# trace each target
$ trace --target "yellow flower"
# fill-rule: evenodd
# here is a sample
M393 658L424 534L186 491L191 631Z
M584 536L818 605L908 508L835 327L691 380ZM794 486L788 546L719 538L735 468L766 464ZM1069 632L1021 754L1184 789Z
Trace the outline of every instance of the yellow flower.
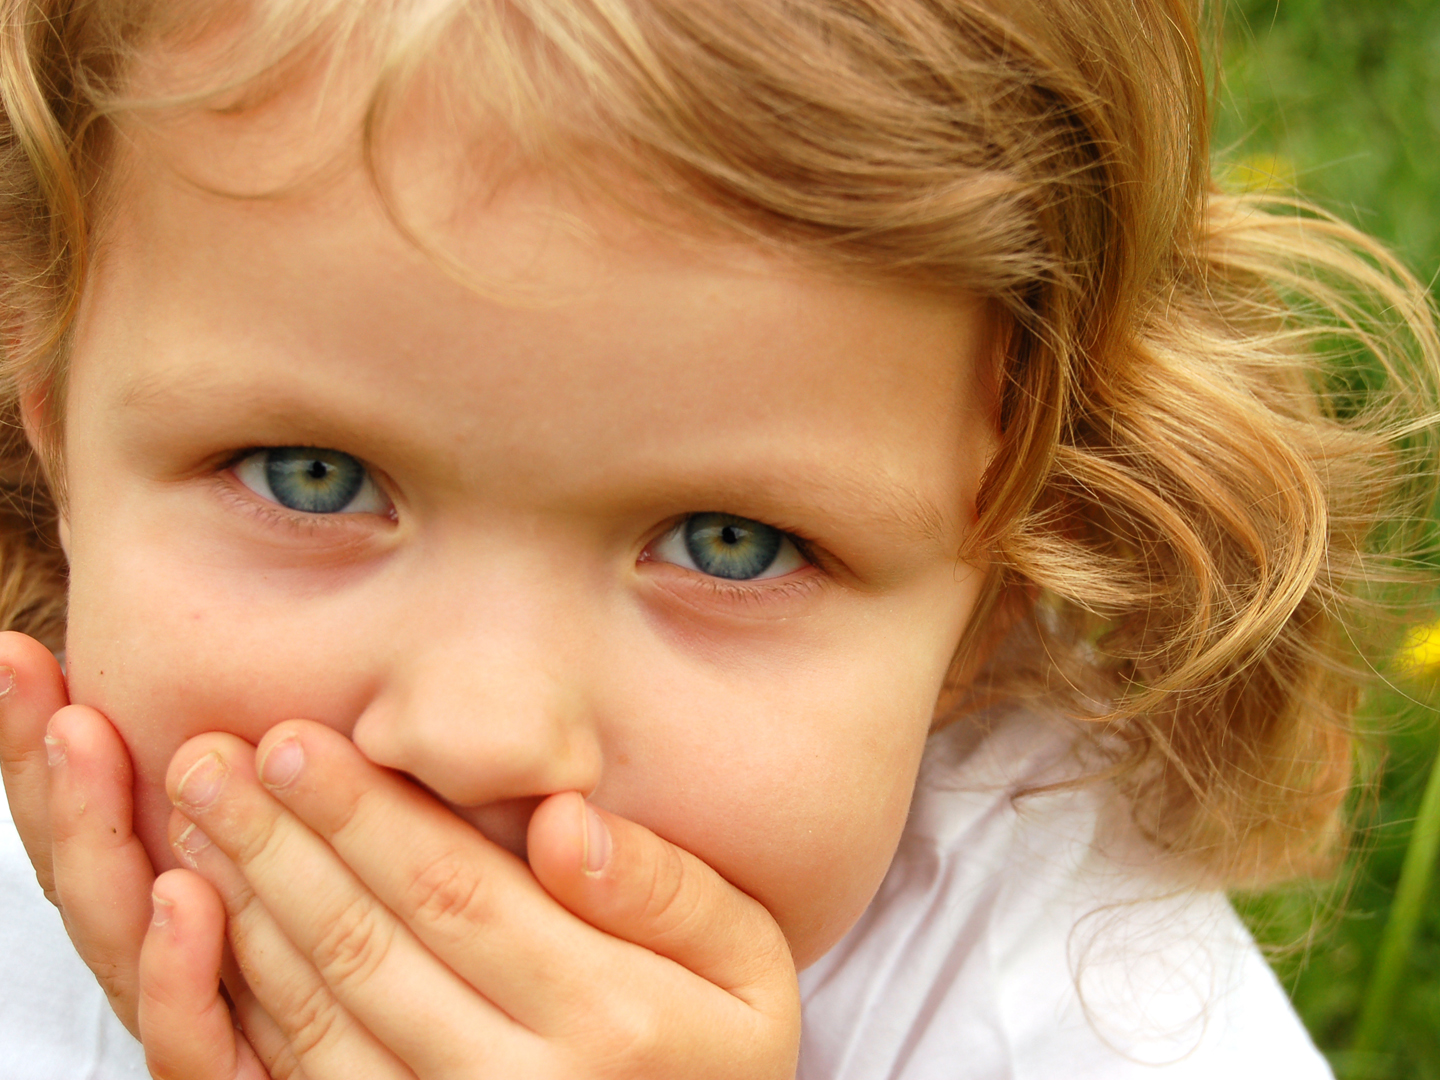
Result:
M1440 667L1440 621L1414 627L1409 631L1396 656L1396 665L1400 670L1421 671Z
M1297 177L1294 165L1287 159L1274 154L1260 153L1245 156L1224 170L1229 186L1243 191L1256 192L1270 191L1285 192L1295 189Z

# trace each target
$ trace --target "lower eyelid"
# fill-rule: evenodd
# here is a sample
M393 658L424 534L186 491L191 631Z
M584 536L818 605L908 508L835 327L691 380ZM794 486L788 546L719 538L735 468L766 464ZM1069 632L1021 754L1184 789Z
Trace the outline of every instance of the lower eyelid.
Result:
M738 581L706 575L697 583L699 587L728 598L747 601L772 599L805 594L820 586L822 578L819 574L800 574L792 572L779 577L768 579L752 579L748 581Z
M695 591L737 600L758 600L811 590L825 583L829 576L823 568L807 559L804 564L789 572L770 578L734 579L713 575L669 561L650 557L643 552L638 564L649 567L651 573L656 574L669 591Z
M655 585L670 603L681 605L702 619L752 619L765 621L789 617L797 614L797 607L820 599L830 578L814 567L781 578L748 582L719 578L667 564L653 564L658 572L653 580Z
M297 537L314 537L318 534L329 534L334 542L341 543L348 540L357 540L374 530L366 522L380 515L366 514L309 514L290 510L277 502L266 500L234 477L232 468L215 476L218 495L230 509L251 519L264 528L281 531Z

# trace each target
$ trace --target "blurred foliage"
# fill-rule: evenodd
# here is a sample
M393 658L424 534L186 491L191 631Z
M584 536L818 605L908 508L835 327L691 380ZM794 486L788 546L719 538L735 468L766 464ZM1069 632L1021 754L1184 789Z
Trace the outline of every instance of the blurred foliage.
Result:
M1440 904L1431 899L1411 947L1383 1053L1359 1056L1350 1052L1356 1024L1367 991L1427 775L1438 749L1435 712L1425 701L1437 698L1434 672L1407 679L1376 695L1369 708L1387 730L1385 768L1379 790L1365 797L1355 815L1362 827L1356 841L1356 856L1337 882L1237 898L1237 908L1271 954L1272 963L1318 1044L1331 1059L1338 1076L1358 1080L1440 1080Z
M1214 143L1221 159L1279 162L1281 184L1293 180L1303 192L1391 244L1424 279L1432 282L1440 268L1440 0L1235 0L1225 6L1222 82Z
M1215 145L1222 172L1231 184L1300 192L1388 243L1433 290L1440 275L1440 0L1232 0L1226 5ZM1440 725L1432 702L1440 702L1440 675L1433 666L1420 662L1368 704L1367 727L1384 733L1382 783L1355 808L1360 829L1354 858L1338 884L1237 898L1237 906L1265 945L1310 1030L1343 1079L1440 1080L1440 891L1433 887L1424 906L1379 1052L1358 1054L1352 1044L1423 790L1440 747Z

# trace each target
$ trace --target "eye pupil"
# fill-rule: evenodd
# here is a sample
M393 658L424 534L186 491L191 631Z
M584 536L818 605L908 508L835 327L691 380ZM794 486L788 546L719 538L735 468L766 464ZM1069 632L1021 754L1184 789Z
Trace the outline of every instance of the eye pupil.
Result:
M324 480L330 471L330 467L324 462L316 460L311 462L308 472L311 478L315 480Z
M733 546L739 543L742 538L739 530L733 525L726 525L721 531L721 541L728 546Z

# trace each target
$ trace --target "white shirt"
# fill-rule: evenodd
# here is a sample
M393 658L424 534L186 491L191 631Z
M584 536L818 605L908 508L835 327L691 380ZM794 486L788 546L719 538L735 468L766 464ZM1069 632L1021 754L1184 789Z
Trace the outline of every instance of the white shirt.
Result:
M1065 1080L1151 1078L1155 1080L1330 1080L1332 1075L1255 945L1222 894L1168 887L1155 872L1155 854L1142 843L1105 838L1133 835L1096 785L1013 799L1016 789L1073 774L1072 737L1060 723L1016 712L998 719L976 748L975 725L960 724L932 736L900 847L876 898L850 933L800 977L805 1012L798 1080Z
M1069 742L1057 726L1017 714L1004 721L976 748L966 745L968 727L955 727L932 738L900 849L875 901L845 939L801 976L805 1020L798 1080L1084 1080L1090 1078L1329 1080L1331 1075L1248 935L1219 893L1165 893L1144 868L1097 844L1100 798L1095 788L1012 801L1014 787L1052 774L1065 758ZM8 1080L129 1080L146 1076L141 1049L112 1015L102 991L70 945L57 912L44 899L4 805L0 801L0 1074Z
M149 1076L140 1046L113 1015L103 991L72 947L57 910L48 903L40 889L4 801L0 799L0 1075L7 1080L143 1080Z

